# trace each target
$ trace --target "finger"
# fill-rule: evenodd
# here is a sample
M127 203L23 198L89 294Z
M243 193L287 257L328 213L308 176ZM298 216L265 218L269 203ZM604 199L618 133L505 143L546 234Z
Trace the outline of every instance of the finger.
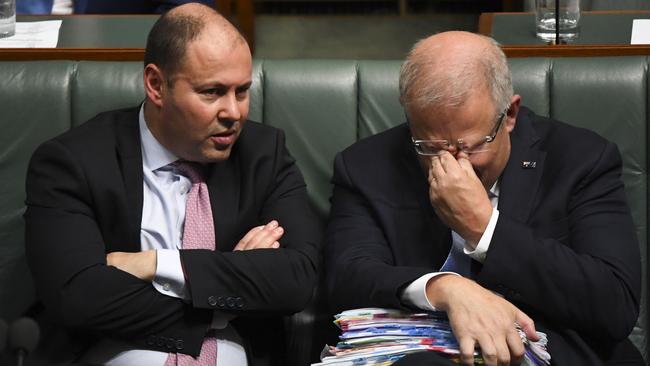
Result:
M244 250L256 249L261 248L270 248L274 242L279 240L282 236L285 230L281 227L272 228L266 228L253 237L246 246Z
M428 182L430 187L434 187L436 186L438 182L438 178L436 177L435 173L432 172L432 168L430 166L428 174Z
M257 227L260 229L255 228L249 231L250 232L246 235L250 237L242 244L241 249L244 250L250 249L249 246L262 235L264 235L264 231L272 230L278 226L278 222L276 220L272 220L265 225Z
M524 313L519 310L517 310L515 321L518 323L526 335L527 338L532 341L539 341L539 337L536 331L534 321Z
M243 250L246 245L251 239L254 235L265 227L266 226L262 225L253 228L240 240L233 250Z
M481 354L486 365L493 366L498 365L497 353L497 349L492 338L486 334L478 339L479 346L481 350Z
M462 157L457 160L457 161L463 171L464 171L469 175L476 175L476 174L471 163L467 158Z
M439 156L440 162L442 167L446 173L448 173L453 170L458 166L458 162L457 162L455 157L451 153L447 151L443 151Z
M520 365L524 360L524 346L519 335L514 329L506 335L506 340L509 352L511 359L511 363L515 365Z
M509 346L507 338L510 333L506 334L506 339L500 338L493 338L493 342L495 347L496 353L497 364L500 366L509 366L511 358Z
M438 156L432 156L430 160L429 176L431 177L438 178L442 177L445 175L445 171L441 164L440 157Z
M459 340L459 344L460 356L461 364L466 365L474 365L474 356L475 340L470 337L461 337Z
M275 241L272 245L271 247L275 249L279 248L280 247L280 243L277 241Z

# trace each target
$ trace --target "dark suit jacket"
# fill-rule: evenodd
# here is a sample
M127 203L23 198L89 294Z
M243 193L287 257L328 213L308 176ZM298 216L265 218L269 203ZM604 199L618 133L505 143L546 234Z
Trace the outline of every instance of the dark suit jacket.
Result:
M511 134L512 152L500 180L499 217L486 259L476 280L483 287L499 293L534 319L538 330L549 333L549 350L555 365L598 365L605 361L640 360L640 355L627 339L637 319L640 293L640 253L621 178L621 158L615 145L589 131L537 116L525 108L521 108L515 129ZM410 132L405 124L359 142L337 156L333 180L334 188L329 225L326 233L325 256L330 299L336 309L376 306L399 308L405 306L400 301L401 291L414 280L426 273L438 270L447 256L451 243L450 229L437 218L430 204L426 176L420 168L410 142ZM525 168L523 161L536 162L536 168Z
M102 113L85 124L41 145L32 157L27 175L26 253L39 296L52 316L69 329L78 330L87 338L91 335L114 337L130 341L137 347L162 351L176 351L197 356L214 310L223 310L240 316L234 323L244 338L250 341L249 359L268 358L275 348L281 350L281 321L276 315L298 312L310 300L316 277L319 249L318 227L308 203L305 185L301 174L285 147L284 135L280 130L252 122L246 124L227 161L209 165L206 180L209 188L218 250L181 250L181 259L191 296L191 303L160 294L151 284L106 264L105 254L115 251L140 252L140 231L143 197L142 159L138 123L138 108ZM286 230L278 250L231 251L248 230L276 218Z

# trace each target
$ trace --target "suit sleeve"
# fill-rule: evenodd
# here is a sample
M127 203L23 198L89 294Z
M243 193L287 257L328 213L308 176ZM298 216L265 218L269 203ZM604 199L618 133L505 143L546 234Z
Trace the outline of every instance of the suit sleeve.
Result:
M567 203L567 218L548 225L545 232L509 218L504 214L500 215L484 266L477 280L482 285L505 295L507 299L525 309L531 309L553 325L574 329L590 338L605 340L621 340L628 336L636 322L639 310L641 269L639 248L621 177L621 158L614 144L607 143L584 175L573 188L571 200Z
M395 308L405 308L400 299L400 294L411 282L433 270L430 268L395 265L394 255L388 243L381 226L366 197L357 190L348 173L344 154L338 154L335 160L333 180L334 188L330 216L326 232L325 256L327 285L331 304L334 310L376 306Z
M280 240L280 249L262 249L228 252L197 250L181 250L181 257L194 308L225 310L238 315L286 314L301 311L312 298L319 261L320 229L308 200L306 186L299 170L286 148L283 133L277 130L272 155L272 165L268 175L260 174L253 179L257 181L269 181L261 194L263 202L259 206L257 213L258 224L276 219L284 229L284 234Z
M209 324L211 313L195 310L178 299L162 295L155 290L151 284L106 264L106 249L93 207L91 187L81 166L70 151L54 139L43 145L34 153L28 169L26 188L27 193L26 228L26 255L40 298L54 318L65 326L104 336L110 336L132 342L144 348L166 351L173 350L190 354L199 354L203 335Z

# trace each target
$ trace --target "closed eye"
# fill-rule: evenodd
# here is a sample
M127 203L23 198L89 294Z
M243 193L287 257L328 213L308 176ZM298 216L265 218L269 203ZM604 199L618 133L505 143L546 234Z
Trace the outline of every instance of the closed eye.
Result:
M218 96L222 96L226 94L227 90L227 88L223 87L215 87L213 88L209 88L201 90L200 93L205 95L214 96L214 95Z

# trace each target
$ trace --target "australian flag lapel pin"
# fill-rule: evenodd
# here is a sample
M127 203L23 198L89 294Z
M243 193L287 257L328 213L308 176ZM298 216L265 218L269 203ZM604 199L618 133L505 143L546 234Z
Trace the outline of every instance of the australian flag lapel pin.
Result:
M536 168L536 161L523 161L522 164L522 168L527 169L532 169Z

